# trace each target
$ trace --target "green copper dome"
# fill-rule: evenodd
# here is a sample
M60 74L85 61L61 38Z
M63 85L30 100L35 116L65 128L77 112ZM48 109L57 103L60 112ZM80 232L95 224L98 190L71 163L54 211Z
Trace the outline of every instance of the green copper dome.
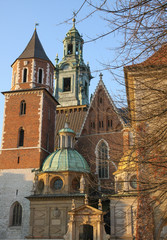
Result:
M47 157L44 162L42 167L42 171L45 172L53 172L67 171L84 172L89 173L90 171L90 169L87 162L86 161L76 150L66 148L64 149L60 149L54 152Z
M59 129L59 133L65 132L66 133L74 133L75 135L75 133L72 129L68 128L64 128L60 130Z

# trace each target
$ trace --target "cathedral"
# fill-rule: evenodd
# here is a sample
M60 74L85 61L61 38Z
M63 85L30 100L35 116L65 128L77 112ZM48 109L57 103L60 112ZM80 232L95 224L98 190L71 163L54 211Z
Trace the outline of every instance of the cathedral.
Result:
M2 139L0 155L0 239L33 239L80 240L135 239L136 231L137 201L137 182L136 167L133 157L135 153L132 149L134 138L127 116L127 110L117 108L112 99L103 81L103 76L100 72L98 84L89 102L89 88L92 77L89 63L85 64L83 57L84 40L76 28L73 18L73 26L67 33L63 42L63 57L60 62L57 55L54 66L46 54L39 39L36 28L25 49L12 65L12 71L11 90L2 93L5 98ZM129 83L128 75L126 75L126 83ZM165 239L161 233L161 237L156 239ZM127 68L125 71L130 72Z

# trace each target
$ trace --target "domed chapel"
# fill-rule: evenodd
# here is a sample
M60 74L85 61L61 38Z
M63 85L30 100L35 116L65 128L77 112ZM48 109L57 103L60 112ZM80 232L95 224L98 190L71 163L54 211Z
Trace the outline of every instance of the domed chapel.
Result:
M75 19L73 19L73 26L67 33L63 42L63 57L60 63L57 54L54 65L49 59L39 39L36 28L25 49L12 65L12 77L11 90L2 93L5 97L4 120L2 139L2 145L0 153L0 174L3 212L1 208L0 223L0 230L2 238L9 239L21 239L25 238L32 239L103 239L107 239L110 234L110 207L108 194L114 193L114 173L124 152L123 141L128 142L129 134L126 127L126 121L123 115L123 110L116 107L105 86L101 75L97 86L89 103L89 87L92 77L89 64L85 64L83 56L84 41L75 26Z
M12 65L11 89L2 93L5 99L2 139L0 154L0 204L0 239L36 239L79 240L134 239L135 233L137 204L136 199L136 167L133 161L133 132L126 118L126 109L119 109L114 103L103 81L103 76L100 72L98 84L89 102L89 88L92 77L89 63L85 64L83 55L84 41L75 25L75 19L73 19L73 25L66 35L63 42L63 57L60 62L57 54L55 58L55 65L50 61L43 47L35 29L32 36L25 49ZM127 159L132 159L128 165Z

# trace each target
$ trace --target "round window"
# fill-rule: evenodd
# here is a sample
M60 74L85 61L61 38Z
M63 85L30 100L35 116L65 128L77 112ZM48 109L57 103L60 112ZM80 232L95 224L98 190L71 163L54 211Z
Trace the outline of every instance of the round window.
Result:
M130 180L130 185L133 189L137 189L137 179L136 175L135 175L131 177Z
M56 179L53 184L54 189L56 190L60 190L63 186L63 182L61 178L56 178Z

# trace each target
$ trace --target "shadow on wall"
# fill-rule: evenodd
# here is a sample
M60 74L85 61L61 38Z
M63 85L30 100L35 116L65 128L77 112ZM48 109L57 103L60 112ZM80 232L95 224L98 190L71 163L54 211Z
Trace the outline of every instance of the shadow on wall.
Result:
M30 211L29 202L25 197L30 195L33 187L33 183L34 175L31 171L31 169L13 169L9 170L0 170L0 208L0 239L23 239L26 234L27 236L29 229L29 215Z

